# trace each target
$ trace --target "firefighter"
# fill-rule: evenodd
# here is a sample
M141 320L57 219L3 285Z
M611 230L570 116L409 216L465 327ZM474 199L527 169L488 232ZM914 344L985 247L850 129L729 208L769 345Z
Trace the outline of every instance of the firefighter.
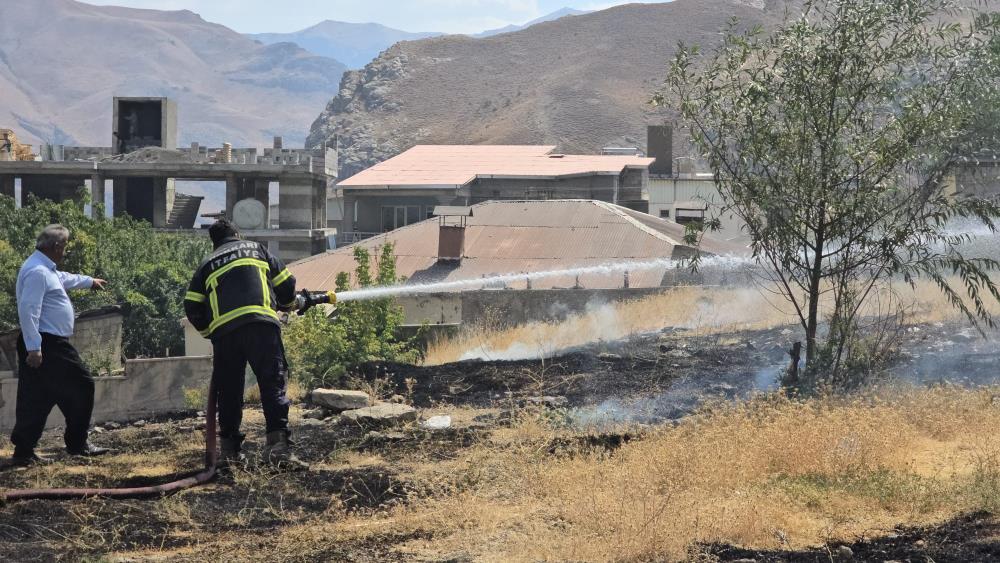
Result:
M203 261L194 274L184 301L186 316L193 326L213 344L213 381L217 395L220 447L220 460L223 464L244 460L240 450L245 436L240 431L245 383L245 367L249 364L257 378L266 425L266 445L263 451L265 460L295 469L304 466L290 451L288 423L289 401L286 395L287 366L277 311L290 309L295 304L295 279L282 263L261 244L241 239L236 228L223 217L210 226L209 233L215 250Z

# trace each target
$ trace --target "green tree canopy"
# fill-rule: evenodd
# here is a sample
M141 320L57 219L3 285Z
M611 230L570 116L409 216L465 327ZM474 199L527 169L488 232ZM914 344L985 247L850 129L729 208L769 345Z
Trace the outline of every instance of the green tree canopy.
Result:
M56 203L46 200L31 200L19 210L12 198L0 196L0 331L15 328L18 324L15 297L15 284L20 265L34 250L37 234L48 224L61 223L71 230L71 236L62 270L108 279L107 292L73 291L71 297L78 312L110 304L122 304L124 316L123 351L127 357L155 357L183 353L183 331L179 322L183 315L183 297L192 272L211 248L207 238L158 233L147 223L127 217L103 218L93 219L86 214L81 203L70 201Z
M745 222L754 255L798 316L805 334L807 364L835 377L856 333L859 310L873 291L891 279L929 278L975 323L994 325L984 300L1000 298L990 274L1000 267L994 259L965 257L960 248L970 235L950 231L945 224L958 217L979 221L993 232L1000 209L994 202L955 198L947 193L948 177L958 163L998 147L995 121L988 121L1000 100L1000 69L997 45L998 14L966 10L950 0L807 0L802 11L767 35L760 27L741 31L734 21L714 54L701 58L698 49L680 46L663 90L653 103L677 105L696 146L711 167L728 212ZM832 302L829 336L823 343L818 332L821 302Z

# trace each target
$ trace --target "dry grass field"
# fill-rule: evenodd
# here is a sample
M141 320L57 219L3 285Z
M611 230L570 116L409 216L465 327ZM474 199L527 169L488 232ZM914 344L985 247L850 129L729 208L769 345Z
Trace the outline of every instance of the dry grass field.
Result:
M512 426L478 430L473 443L463 448L440 437L403 428L411 440L379 449L358 448L359 440L307 427L298 430L314 468L306 474L277 474L254 464L230 473L213 484L158 500L49 502L32 501L0 507L0 552L6 560L78 559L179 561L220 558L236 561L393 560L436 561L583 561L714 560L707 545L719 543L754 549L798 549L839 544L890 533L896 525L932 525L964 513L1000 509L1000 409L996 389L965 390L941 387L923 390L885 390L851 398L833 397L799 400L780 395L763 396L742 404L717 404L672 425L601 430L564 427L557 412L520 411ZM121 453L91 463L69 460L24 472L0 472L1 486L137 484L164 479L197 465L201 432L168 423L115 431L109 440ZM483 410L443 406L461 428ZM251 430L260 425L260 415L248 410Z
M165 498L127 501L18 502L0 506L0 559L14 561L82 560L105 561L733 561L847 561L841 550L850 544L855 560L967 561L1000 558L1000 438L1000 388L878 384L849 394L802 398L781 393L757 394L744 402L712 398L681 419L654 424L586 426L573 416L574 409L608 398L654 394L681 379L739 382L770 362L768 350L795 336L781 332L789 317L759 301L749 289L683 288L646 301L622 304L614 312L623 337L669 325L690 327L686 332L627 338L617 349L604 342L571 355L519 362L479 362L422 366L381 366L357 376L366 385L408 395L423 417L448 413L454 422L448 431L429 431L412 422L392 429L374 429L304 418L304 404L293 407L292 425L300 456L312 465L308 472L280 473L254 462L223 474L215 482ZM204 434L197 418L179 418L103 431L94 440L117 449L113 456L86 462L61 455L59 431L45 435L43 452L56 458L54 465L0 472L0 488L137 485L166 481L199 467ZM908 350L937 359L960 341L992 357L990 341L972 341L932 288L920 286L905 301L915 330L906 334ZM496 348L531 338L552 350L586 343L607 318L581 316L566 323L461 335L466 341L437 343L436 361L446 361L448 351L485 343ZM248 404L245 420L252 458L263 431L259 406ZM538 407L526 399L543 394L562 395L565 407ZM960 377L967 368L958 363L941 369L940 381ZM12 453L6 441L0 443L0 459Z

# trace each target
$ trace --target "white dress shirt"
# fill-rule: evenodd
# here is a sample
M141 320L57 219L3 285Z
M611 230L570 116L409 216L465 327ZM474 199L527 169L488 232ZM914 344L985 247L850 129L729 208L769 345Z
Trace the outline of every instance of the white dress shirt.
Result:
M36 250L24 263L19 272L16 284L16 298L21 331L27 351L36 351L41 349L41 333L47 333L58 336L69 337L73 335L75 315L72 304L67 293L68 290L92 288L93 278L89 276L66 273L56 269L56 264L41 252Z

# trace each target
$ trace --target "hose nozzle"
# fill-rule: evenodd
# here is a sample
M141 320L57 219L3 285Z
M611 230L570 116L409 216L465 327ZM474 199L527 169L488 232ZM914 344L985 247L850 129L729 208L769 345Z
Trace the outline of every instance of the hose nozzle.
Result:
M303 290L296 296L295 309L298 315L304 315L307 310L319 304L335 304L337 300L335 292L331 291L321 292L311 292L307 290Z

